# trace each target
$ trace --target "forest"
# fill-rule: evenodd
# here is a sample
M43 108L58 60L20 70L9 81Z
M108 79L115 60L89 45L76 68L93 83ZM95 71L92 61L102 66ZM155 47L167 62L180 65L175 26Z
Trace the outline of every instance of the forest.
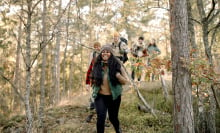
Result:
M96 133L96 114L90 122L86 122L86 118L89 114L89 101L92 91L86 89L86 76L90 53L94 51L93 44L99 41L101 45L113 43L113 33L117 32L128 41L127 45L130 50L138 41L138 37L143 36L146 47L153 39L161 52L157 56L146 54L141 63L132 63L133 55L128 51L128 60L122 65L126 71L130 84L123 86L122 99L119 112L119 118L123 133L220 133L220 127L220 18L220 0L0 0L0 122L0 132L5 133ZM133 68L137 68L135 72L141 76L141 81L131 78ZM109 121L105 129L106 133L114 133L114 129ZM151 61L150 65L146 64L147 59ZM141 66L142 70L138 71Z

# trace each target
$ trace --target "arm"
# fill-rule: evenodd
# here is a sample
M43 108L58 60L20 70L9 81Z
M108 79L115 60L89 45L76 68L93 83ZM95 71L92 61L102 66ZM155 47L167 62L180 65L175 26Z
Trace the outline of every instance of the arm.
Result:
M120 49L124 52L122 53L126 52L126 53L130 52L129 48L128 48L127 44L123 43L125 42L120 42L121 44L120 45Z
M117 72L116 75L116 77L122 85L129 84L129 81L127 75L126 77L126 73L123 67L121 67L121 73Z
M89 56L89 60L88 65L89 67L91 63L93 58L93 52L91 52Z
M161 52L157 46L156 49L157 53L158 51L158 55L162 53Z

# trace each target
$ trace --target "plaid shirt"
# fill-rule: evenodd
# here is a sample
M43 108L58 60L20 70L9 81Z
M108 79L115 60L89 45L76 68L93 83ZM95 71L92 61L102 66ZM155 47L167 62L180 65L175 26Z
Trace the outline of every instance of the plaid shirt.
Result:
M91 79L91 75L93 67L95 61L97 56L98 56L98 54L95 50L92 54L93 55L89 58L91 58L91 62L87 71L86 78L86 85L92 85Z
M88 70L87 69L86 79L86 83L87 85L91 85L91 74L94 63L95 58L93 58L91 62Z

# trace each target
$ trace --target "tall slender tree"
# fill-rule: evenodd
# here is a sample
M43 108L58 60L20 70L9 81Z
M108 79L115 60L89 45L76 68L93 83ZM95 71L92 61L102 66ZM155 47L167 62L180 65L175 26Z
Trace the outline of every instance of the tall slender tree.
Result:
M212 8L209 8L207 11L206 7L207 1L199 0L196 1L199 14L199 23L201 24L202 32L202 37L203 43L205 50L205 54L208 60L209 66L210 66L210 70L213 69L213 57L212 50L215 38L216 38L216 34L219 30L220 24L220 20L218 19L220 16L219 0L210 0L211 2L207 4ZM209 93L210 109L206 110L207 114L206 120L204 119L201 122L202 126L200 127L202 128L201 130L205 132L215 133L216 131L215 118L216 106L216 102L214 97L215 93L213 84L211 84L210 87L207 87L207 90ZM204 123L207 123L207 128L204 128ZM206 117L204 116L201 117L204 118ZM203 114L206 114L204 111ZM204 106L203 107L205 110Z
M57 105L60 99L60 50L61 34L61 20L60 18L62 13L61 13L62 0L59 1L58 12L57 19L59 20L57 24L57 28L56 41L56 45L54 51L54 61L53 68L52 73L53 71L53 78L52 76L53 82L53 89L52 87L54 93L53 100L53 104Z
M26 71L26 75L25 82L26 80L25 87L26 88L25 95L25 108L27 120L27 127L26 129L27 133L31 133L32 131L33 125L33 118L31 109L30 104L30 99L29 101L30 96L31 82L31 29L32 23L31 25L32 17L32 0L27 0L27 7L28 5L27 15L26 32L26 55L25 59Z
M45 113L44 115L45 101L45 81L46 77L45 79L46 74L45 76L46 70L46 49L45 45L47 45L46 43L47 39L46 34L47 36L46 31L46 13L47 11L46 0L43 0L43 4L42 19L42 45L40 45L40 47L44 47L42 51L42 57L41 70L40 87L40 97L39 114L39 121L40 133L43 133L44 129L44 122L43 124L44 117Z
M190 48L188 41L188 24L187 5L186 0L170 0L170 21L171 39L171 43L172 75L172 85L174 96L174 107L173 105L174 110L173 114L174 128L174 132L177 133L194 133L194 121L193 114L192 101L192 97L191 90L192 92L191 80L191 76L188 67L190 61L189 46Z

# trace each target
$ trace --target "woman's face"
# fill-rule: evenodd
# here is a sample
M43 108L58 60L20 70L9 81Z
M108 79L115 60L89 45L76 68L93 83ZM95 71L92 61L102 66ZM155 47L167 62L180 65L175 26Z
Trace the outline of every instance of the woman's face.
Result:
M107 62L111 55L111 52L107 50L103 50L101 53L102 60L105 62Z

